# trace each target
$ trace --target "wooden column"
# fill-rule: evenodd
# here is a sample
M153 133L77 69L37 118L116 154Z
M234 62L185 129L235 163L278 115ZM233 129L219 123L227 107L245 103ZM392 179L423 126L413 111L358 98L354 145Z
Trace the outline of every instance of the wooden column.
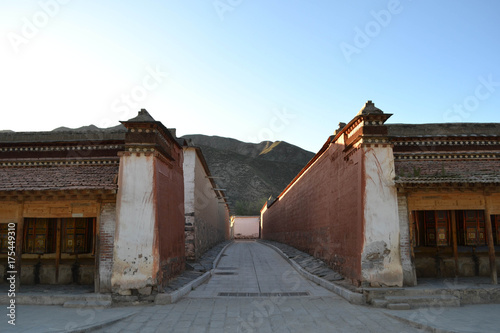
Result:
M416 229L418 229L417 224L416 218L411 210L408 208L409 233L410 251L410 256L413 267L415 262L414 245L416 246L418 245L418 241L416 238L416 234L418 233Z
M20 202L18 208L17 219L16 242L15 266L16 276L16 292L20 292L21 271L23 246L24 234L24 202Z
M61 253L61 226L62 222L60 218L57 219L56 236L56 248L55 269L55 277L56 283L58 283L59 275L59 269Z
M413 214L413 211L410 210L408 204L407 207L408 212L409 230L409 239L410 257L412 269L414 276L414 283L413 287L418 285L417 273L416 275L415 259L414 244L416 247L418 243L416 237L417 232L416 231L417 226L416 214Z
M102 202L98 201L96 209L96 218L94 218L93 233L93 252L95 260L94 279L94 292L99 294L100 290L100 221Z
M456 211L452 209L451 214L451 223L452 233L453 251L455 263L455 274L456 278L459 274L458 255L458 247L457 232L457 228Z
M489 199L487 195L484 196L485 204L485 227L486 229L489 254L490 269L491 283L493 284L497 284L497 270L496 266L495 249L494 247L493 236L491 218L491 211L489 207L488 199Z

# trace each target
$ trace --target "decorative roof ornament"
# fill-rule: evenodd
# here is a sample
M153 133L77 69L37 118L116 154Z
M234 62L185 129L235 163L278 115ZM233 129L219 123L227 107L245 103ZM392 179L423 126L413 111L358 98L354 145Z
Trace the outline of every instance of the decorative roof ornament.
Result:
M339 127L335 130L334 135L337 135L339 133L345 128L346 124L346 123L343 122L339 122L338 126Z
M148 113L146 109L141 109L138 113L138 115L137 116L126 121L128 123L133 123L137 122L139 123L156 122L156 120Z
M379 114L384 114L384 112L380 109L374 106L376 105L370 100L368 100L365 104L363 108L359 111L357 115Z

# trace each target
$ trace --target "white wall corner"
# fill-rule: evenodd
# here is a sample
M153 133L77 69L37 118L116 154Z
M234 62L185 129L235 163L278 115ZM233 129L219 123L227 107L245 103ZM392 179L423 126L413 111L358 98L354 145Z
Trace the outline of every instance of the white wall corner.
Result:
M401 259L403 271L403 282L405 286L416 286L417 284L416 268L412 259L412 243L410 235L410 222L409 217L407 195L398 193L398 208L400 231L400 241Z
M394 159L391 147L363 147L365 156L364 169L365 175L364 204L364 243L361 258L361 267L363 281L368 283L372 286L403 286L403 273L400 252L400 231L397 200L397 193L394 183Z
M111 279L113 291L126 294L130 289L138 289L148 287L156 284L156 274L158 270L158 252L156 248L155 234L156 216L154 188L154 156L138 156L132 154L128 156L122 156L120 161L119 188L117 195L117 205L116 210L117 218L114 247L114 260Z

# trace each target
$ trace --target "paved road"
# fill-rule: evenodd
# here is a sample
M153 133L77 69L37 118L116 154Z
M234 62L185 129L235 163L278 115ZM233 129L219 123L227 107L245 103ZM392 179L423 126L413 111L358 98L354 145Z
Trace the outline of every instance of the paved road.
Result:
M249 293L254 296L278 296L279 293L306 294L313 296L331 296L330 292L305 279L273 249L254 241L241 241L233 244L226 249L211 279L206 283L190 293L189 298L217 297L221 293Z
M100 332L218 332L308 332L417 332L419 331L387 316L380 310L368 307L352 305L337 295L303 278L280 256L274 250L257 242L239 241L227 248L212 278L175 304L160 306L143 307L138 314L100 330Z
M227 249L212 278L175 304L160 306L133 306L98 309L87 308L81 309L64 308L60 306L32 305L21 305L17 307L16 326L7 325L7 316L0 324L0 332L64 332L68 331L89 332L300 332L419 332L415 328L409 327L388 315L432 328L434 332L493 332L499 332L500 322L500 304L478 305L469 305L456 308L434 308L399 311L352 305L336 295L303 279L291 266L267 246L252 242L236 242ZM96 326L116 322L97 331Z

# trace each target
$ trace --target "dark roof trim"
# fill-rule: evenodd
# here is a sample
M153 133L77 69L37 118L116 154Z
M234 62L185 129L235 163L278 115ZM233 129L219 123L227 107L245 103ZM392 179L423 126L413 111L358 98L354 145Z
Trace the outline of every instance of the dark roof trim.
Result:
M127 127L131 127L134 124L153 124L157 126L161 131L164 137L166 137L173 142L177 146L182 149L182 146L172 134L170 130L159 121L157 121L148 113L146 109L142 109L139 111L137 116L126 121L120 121L120 123Z

